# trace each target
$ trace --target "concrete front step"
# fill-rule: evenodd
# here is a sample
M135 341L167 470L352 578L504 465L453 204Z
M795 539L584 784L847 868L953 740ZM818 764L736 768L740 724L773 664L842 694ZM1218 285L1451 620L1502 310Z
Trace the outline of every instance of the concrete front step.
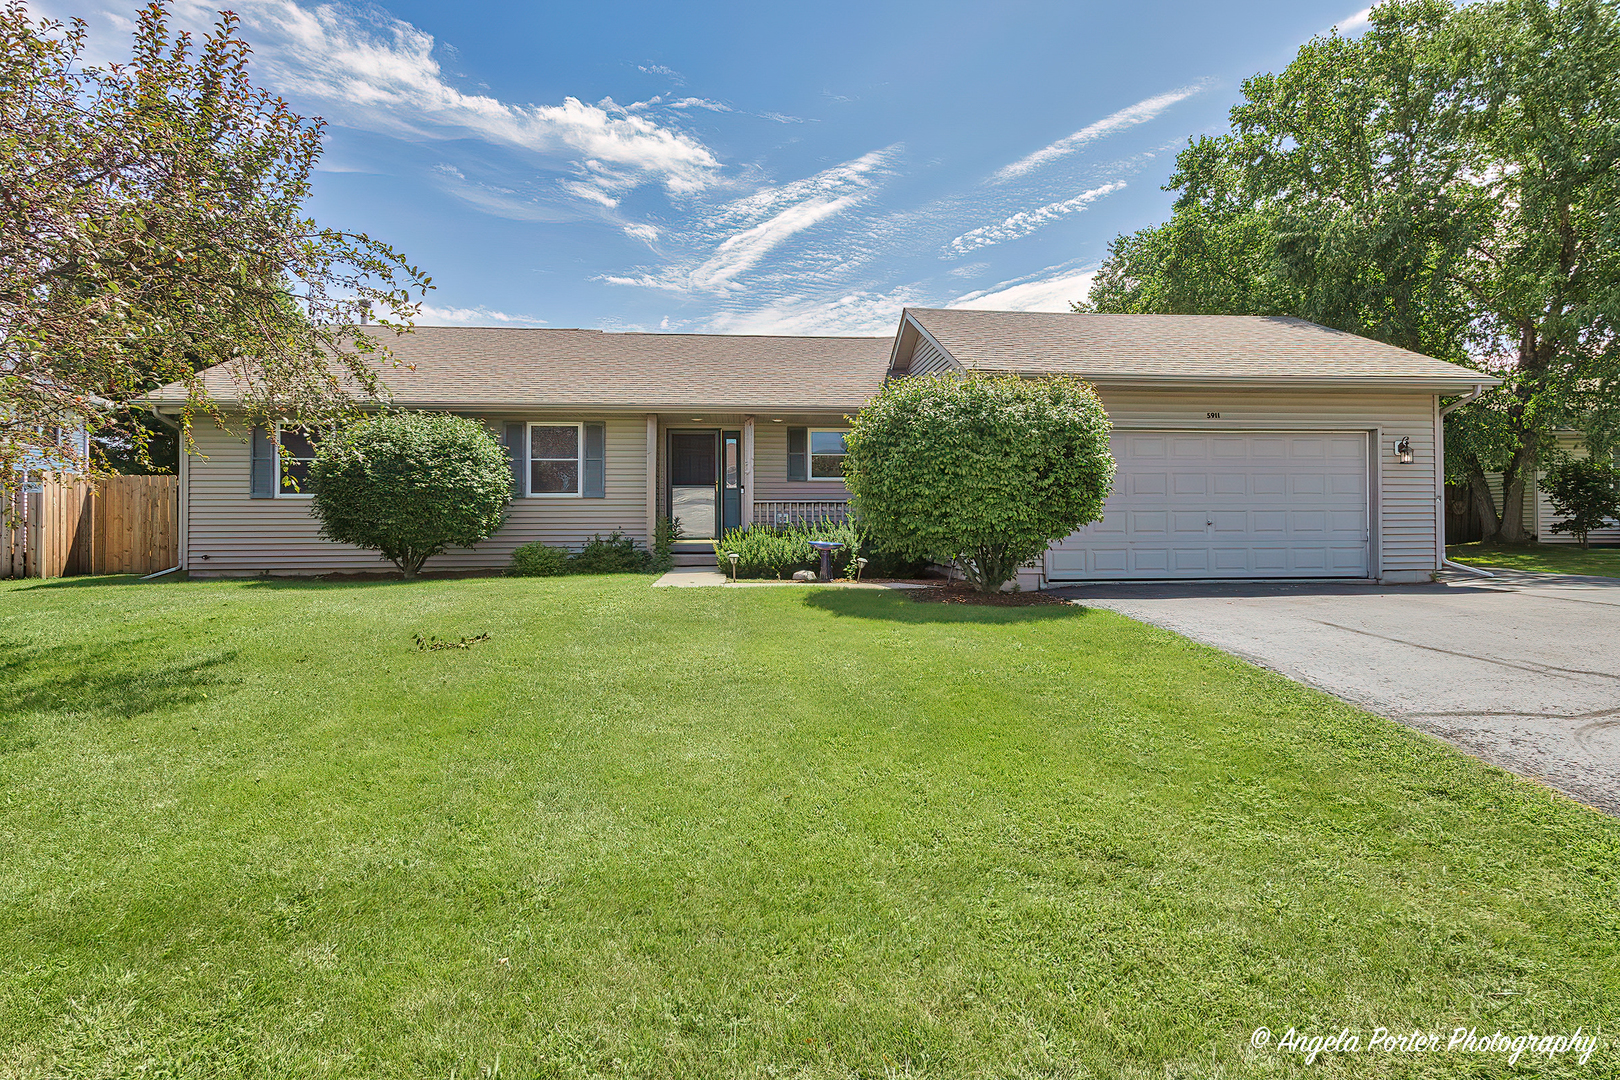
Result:
M717 561L712 548L702 551L684 551L677 549L672 551L673 562L676 567L715 567Z

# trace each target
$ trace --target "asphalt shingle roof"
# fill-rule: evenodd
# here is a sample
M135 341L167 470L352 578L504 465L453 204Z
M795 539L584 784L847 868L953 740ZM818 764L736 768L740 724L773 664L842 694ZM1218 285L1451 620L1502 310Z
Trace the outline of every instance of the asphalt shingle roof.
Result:
M909 308L907 313L968 371L1067 375L1110 381L1187 379L1370 380L1390 379L1493 384L1498 381L1477 371L1293 317L1173 315L1104 315Z
M608 333L598 331L509 328L420 327L402 337L375 330L402 366L382 368L382 377L397 405L418 407L583 406L656 410L706 408L812 411L855 409L882 389L893 339L886 337L787 337L728 335ZM236 386L223 366L204 373L204 385L215 398L229 403ZM155 402L183 400L174 386L152 395Z

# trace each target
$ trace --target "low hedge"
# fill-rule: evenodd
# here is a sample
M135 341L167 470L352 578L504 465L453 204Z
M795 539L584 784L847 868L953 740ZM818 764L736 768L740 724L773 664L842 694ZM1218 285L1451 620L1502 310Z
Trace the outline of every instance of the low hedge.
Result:
M713 545L721 572L731 573L728 552L740 555L735 571L738 578L789 578L797 570L819 570L821 554L809 546L812 540L832 540L845 546L832 553L831 564L835 576L854 577L853 560L862 555L869 560L863 576L910 577L920 574L927 564L926 560L900 559L872 550L856 525L847 523L812 526L757 526L729 531Z
M595 534L577 553L537 542L521 546L514 551L508 572L513 576L558 576L566 574L589 574L646 572L654 568L654 554L636 546L634 541L617 531L605 538Z

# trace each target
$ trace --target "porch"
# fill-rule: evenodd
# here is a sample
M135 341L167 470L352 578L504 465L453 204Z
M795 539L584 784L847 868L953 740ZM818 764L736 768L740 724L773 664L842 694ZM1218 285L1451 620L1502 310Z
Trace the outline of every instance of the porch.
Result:
M711 562L713 541L732 529L746 527L817 526L845 522L849 513L849 493L842 480L843 435L848 420L837 414L789 414L778 416L648 414L646 418L647 480L647 529L650 537L659 518L668 517L680 522L682 537L675 547L680 563L705 554Z

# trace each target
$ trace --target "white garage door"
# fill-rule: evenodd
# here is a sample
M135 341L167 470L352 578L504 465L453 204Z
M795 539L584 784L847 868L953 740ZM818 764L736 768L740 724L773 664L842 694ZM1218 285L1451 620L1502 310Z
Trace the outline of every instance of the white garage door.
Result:
M1369 512L1367 435L1362 433L1214 433L1116 430L1110 442L1118 466L1113 491L1104 506L1104 517L1055 545L1046 553L1046 576L1052 580L1180 578L1367 577L1369 565Z

